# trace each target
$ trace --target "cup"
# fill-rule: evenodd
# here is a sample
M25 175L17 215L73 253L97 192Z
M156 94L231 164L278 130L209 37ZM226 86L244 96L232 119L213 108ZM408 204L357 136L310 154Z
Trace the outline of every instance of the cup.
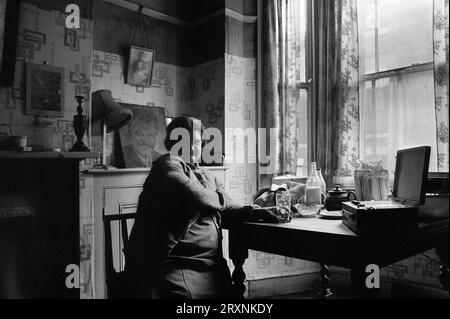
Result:
M280 192L276 193L276 206L279 207L284 207L290 209L291 209L291 195L289 192L285 191L284 192Z
M291 203L291 195L289 192L285 191L286 192L282 192L276 193L276 201L277 213L280 218L284 221L282 222L290 222L292 218Z

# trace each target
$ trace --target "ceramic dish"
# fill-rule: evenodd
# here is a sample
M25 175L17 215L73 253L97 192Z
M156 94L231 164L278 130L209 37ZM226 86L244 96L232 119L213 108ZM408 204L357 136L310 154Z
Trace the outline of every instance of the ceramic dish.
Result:
M328 219L342 219L342 211L333 211L321 210L319 214L320 217L321 215L321 218Z

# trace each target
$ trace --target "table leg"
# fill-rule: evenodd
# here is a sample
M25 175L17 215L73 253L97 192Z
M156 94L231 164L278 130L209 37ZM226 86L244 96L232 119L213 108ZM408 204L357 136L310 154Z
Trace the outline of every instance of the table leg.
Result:
M245 261L245 258L234 258L232 260L235 267L232 274L233 286L233 296L235 296L240 299L243 299L246 288L244 282L246 278L246 274L243 270L243 265Z
M246 278L246 275L243 269L243 265L248 257L248 250L245 244L245 239L244 235L238 226L229 229L229 255L235 267L232 274L233 288L233 297L243 299L246 288L244 282Z
M320 290L318 294L319 298L325 298L323 299L329 298L333 296L330 285L331 282L330 277L330 273L328 265L322 264L321 265L320 278L321 282L321 286Z
M447 290L449 289L449 244L448 240L449 239L445 240L440 244L436 247L436 253L439 257L442 263L440 267L440 282L443 288Z

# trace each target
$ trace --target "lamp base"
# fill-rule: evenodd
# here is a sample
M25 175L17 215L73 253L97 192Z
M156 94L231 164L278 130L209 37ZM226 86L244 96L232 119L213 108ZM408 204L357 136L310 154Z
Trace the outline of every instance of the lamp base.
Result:
M69 151L72 152L90 152L90 149L81 141L77 141Z

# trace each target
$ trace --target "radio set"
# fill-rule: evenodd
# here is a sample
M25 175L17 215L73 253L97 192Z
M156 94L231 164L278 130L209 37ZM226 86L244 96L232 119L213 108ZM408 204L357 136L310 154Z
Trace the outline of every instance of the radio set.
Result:
M342 203L343 224L359 235L382 235L392 233L407 233L416 231L418 224L418 216L419 206L424 204L425 200L425 193L431 148L427 146L398 150L396 158L394 185L392 196L389 200L381 201L354 201Z

